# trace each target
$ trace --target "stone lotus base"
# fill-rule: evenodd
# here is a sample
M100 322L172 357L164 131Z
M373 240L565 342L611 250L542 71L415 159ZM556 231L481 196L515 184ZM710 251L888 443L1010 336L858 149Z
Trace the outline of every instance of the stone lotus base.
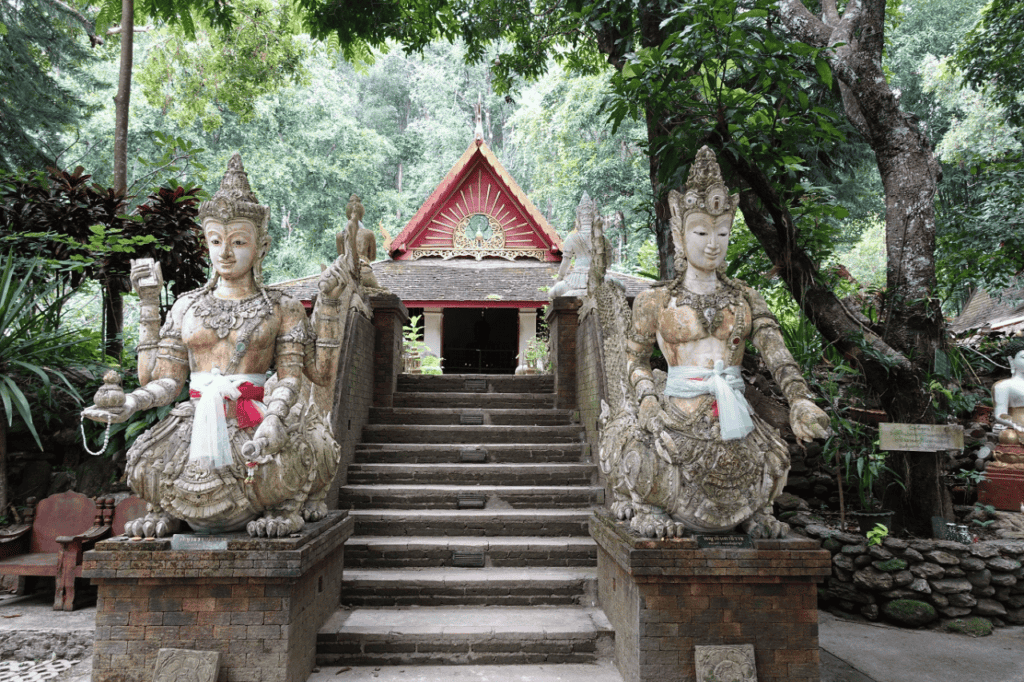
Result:
M817 584L830 574L830 553L809 539L753 540L753 549L700 549L694 539L668 540L640 539L627 533L626 524L615 522L604 509L591 516L590 531L598 545L599 601L615 630L615 661L626 682L695 681L695 646L753 644L755 652L757 679L761 682L818 682L819 676Z
M343 543L351 535L354 523L345 511L334 511L322 522L308 524L302 532L286 539L256 539L240 533L197 538L199 546L226 545L226 549L172 549L171 539L139 541L117 538L98 543L96 550L85 554L84 573L98 588L92 682L151 682L159 648L173 648L220 652L219 682L300 682L306 680L314 665L316 633L338 607L344 562Z

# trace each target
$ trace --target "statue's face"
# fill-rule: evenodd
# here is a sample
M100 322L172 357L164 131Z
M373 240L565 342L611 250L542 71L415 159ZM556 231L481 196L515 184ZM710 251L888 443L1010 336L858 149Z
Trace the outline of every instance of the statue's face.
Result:
M689 266L706 271L714 271L724 262L728 248L733 217L729 212L716 217L696 212L686 216L683 229L685 252Z
M247 219L234 219L225 223L210 217L204 223L204 231L209 249L212 266L222 279L229 281L242 278L252 271L258 254L257 231L253 222Z

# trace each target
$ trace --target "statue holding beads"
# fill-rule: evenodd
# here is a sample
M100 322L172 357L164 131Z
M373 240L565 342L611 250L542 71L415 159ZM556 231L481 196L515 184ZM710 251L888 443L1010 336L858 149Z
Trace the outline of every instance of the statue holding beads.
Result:
M213 275L204 287L179 297L160 328L158 295L163 281L158 267L149 259L132 262L131 281L141 300L138 364L141 387L127 394L119 408L92 405L82 415L106 424L123 422L140 409L172 404L188 381L190 400L178 404L167 417L140 436L127 452L126 478L133 491L148 502L147 515L128 524L127 534L159 538L177 531L181 520L201 534L245 530L252 536L282 538L327 515L325 496L340 461L340 449L331 432L330 413L346 317L350 306L365 307L350 267L340 258L321 273L318 297L310 320L299 301L263 285L261 268L269 247L269 208L259 204L249 185L239 153L232 156L219 190L200 206L199 217L210 254Z

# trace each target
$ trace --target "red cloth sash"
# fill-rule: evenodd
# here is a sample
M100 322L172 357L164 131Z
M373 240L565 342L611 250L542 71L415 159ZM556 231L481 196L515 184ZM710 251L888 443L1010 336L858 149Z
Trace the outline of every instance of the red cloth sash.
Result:
M236 418L239 428L248 428L256 426L263 420L263 416L252 401L263 401L265 392L263 387L254 385L250 382L244 382L237 387L241 395L236 402ZM191 398L200 398L202 392L190 389L189 393ZM225 405L225 413L227 413L227 405Z

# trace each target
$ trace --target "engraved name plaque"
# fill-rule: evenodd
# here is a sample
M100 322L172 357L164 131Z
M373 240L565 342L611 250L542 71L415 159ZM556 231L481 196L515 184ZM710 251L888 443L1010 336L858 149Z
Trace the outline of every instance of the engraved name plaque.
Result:
M695 534L694 536L700 549L739 549L752 548L752 543L750 535L724 534Z
M171 550L221 551L227 550L228 538L224 536L208 535L176 534L171 537Z

